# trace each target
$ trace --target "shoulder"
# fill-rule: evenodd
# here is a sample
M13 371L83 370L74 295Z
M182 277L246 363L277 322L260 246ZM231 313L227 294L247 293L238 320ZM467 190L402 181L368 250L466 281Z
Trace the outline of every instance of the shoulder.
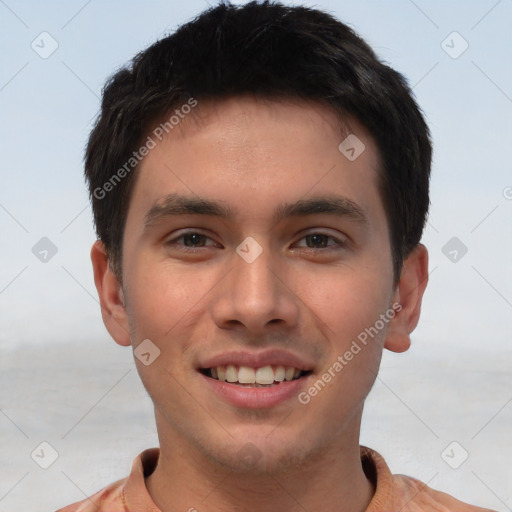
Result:
M159 510L150 498L145 485L145 477L152 473L155 467L159 457L159 448L151 448L144 451L137 456L133 462L131 471L128 477L114 482L95 494L81 501L60 509L56 512L140 512L144 510L155 512Z
M95 494L81 501L57 510L56 512L126 512L127 509L124 497L124 485L126 482L127 478L114 482Z
M393 475L394 501L402 507L403 512L418 512L428 510L433 510L441 512L494 512L490 509L486 509L470 505L464 502L458 500L446 493L432 489L424 483L414 478L403 475Z
M379 512L391 510L405 512L496 512L489 509L481 508L467 504L443 492L435 490L419 480L412 477L399 474L392 474L383 457L377 452L361 445L361 459L365 473L374 486L375 492L372 502L366 512Z

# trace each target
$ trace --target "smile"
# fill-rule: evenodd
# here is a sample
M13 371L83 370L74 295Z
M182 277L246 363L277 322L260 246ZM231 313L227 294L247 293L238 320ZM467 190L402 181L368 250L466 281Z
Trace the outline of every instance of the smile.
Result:
M196 368L200 377L204 391L213 401L218 400L240 409L269 409L281 404L293 404L298 403L296 399L299 393L305 389L315 370L315 361L303 355L279 349L267 349L260 351L236 350L226 350L215 354L202 357L197 362Z
M289 382L298 379L311 372L299 369L292 366L286 367L282 365L273 366L269 365L256 368L240 365L229 364L227 365L222 365L210 368L202 369L201 373L211 378L222 382L226 382L248 387L267 387L279 384L283 382Z

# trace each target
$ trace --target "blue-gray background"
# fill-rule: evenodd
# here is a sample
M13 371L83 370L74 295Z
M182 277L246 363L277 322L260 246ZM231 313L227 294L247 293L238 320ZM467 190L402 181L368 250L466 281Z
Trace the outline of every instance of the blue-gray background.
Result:
M138 380L129 349L118 348L103 329L88 256L95 235L82 172L83 147L99 107L99 99L104 79L136 53L212 4L204 1L28 1L0 0L0 250L0 512L22 509L50 510L82 498L125 474L138 451L157 444L151 404ZM408 354L385 354L380 377L370 395L365 412L362 441L384 454L394 472L410 474L464 500L506 511L512 509L512 183L512 1L346 1L305 2L327 10L355 28L389 64L406 75L430 124L435 147L429 224L423 240L430 252L430 278L421 321ZM41 469L29 455L43 441L49 442L60 455L48 470ZM58 253L42 263L31 250L42 237L50 238ZM45 60L32 47L48 51L53 41L41 32L48 32L59 48ZM469 457L456 469L450 468L465 457ZM201 510L201 503L190 504Z

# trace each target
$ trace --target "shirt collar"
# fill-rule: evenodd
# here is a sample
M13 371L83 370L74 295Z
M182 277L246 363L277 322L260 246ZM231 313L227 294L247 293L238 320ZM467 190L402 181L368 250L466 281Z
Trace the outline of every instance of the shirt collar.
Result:
M144 451L135 459L131 472L124 485L123 494L124 505L128 511L147 512L161 512L152 500L145 485L145 478L152 474L156 467L160 452L159 448L152 448ZM389 507L392 502L393 477L382 455L371 449L361 445L360 450L363 471L374 487L375 492L366 512L378 512Z

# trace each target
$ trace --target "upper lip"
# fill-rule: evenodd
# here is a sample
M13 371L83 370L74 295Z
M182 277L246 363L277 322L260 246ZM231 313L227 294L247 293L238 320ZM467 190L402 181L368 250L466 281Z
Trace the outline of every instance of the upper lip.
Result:
M312 362L291 352L276 349L257 352L239 351L223 352L219 354L208 357L199 363L199 369L205 369L228 365L243 366L257 368L268 366L277 366L292 367L306 371L312 370L313 366Z

